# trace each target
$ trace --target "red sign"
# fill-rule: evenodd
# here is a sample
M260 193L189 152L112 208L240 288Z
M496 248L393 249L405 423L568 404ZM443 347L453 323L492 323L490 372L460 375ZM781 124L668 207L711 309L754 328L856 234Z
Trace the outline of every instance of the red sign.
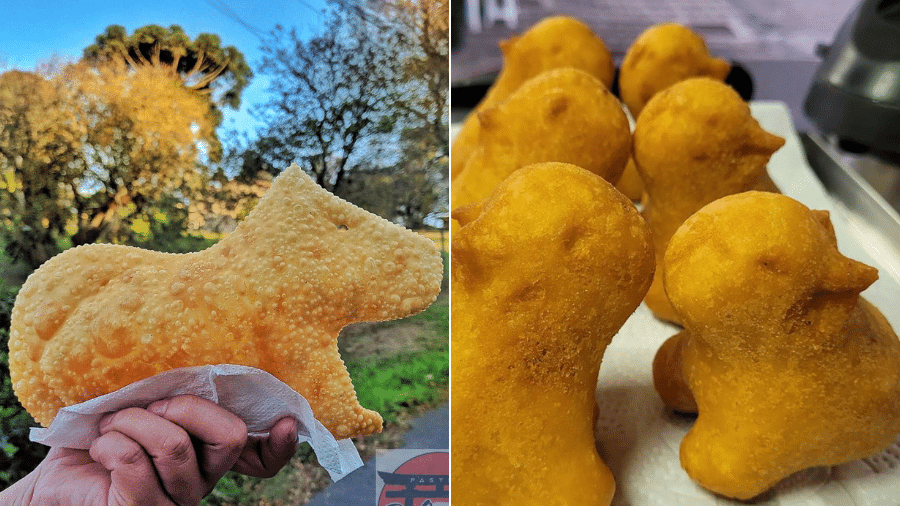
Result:
M384 480L384 486L379 497L378 506L437 506L441 504L449 504L449 453L445 451L430 451L413 457L403 463L392 472L378 471L379 476Z

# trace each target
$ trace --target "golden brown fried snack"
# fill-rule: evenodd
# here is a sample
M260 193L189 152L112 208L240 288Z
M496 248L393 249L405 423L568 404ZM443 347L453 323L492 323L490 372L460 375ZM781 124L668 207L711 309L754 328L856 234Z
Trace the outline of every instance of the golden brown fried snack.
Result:
M750 192L723 198L699 210L674 234L665 255L664 276L671 301L686 329L666 342L654 361L654 378L665 403L682 411L693 401L699 414L695 424L681 444L681 463L689 475L704 487L726 496L747 500L767 490L784 477L807 467L835 465L870 455L889 445L900 431L900 341L881 313L858 294L876 280L878 270L839 254L827 211L812 211L790 197L766 192Z
M172 368L223 363L251 366L267 370L306 397L316 417L338 438L380 432L381 416L360 406L336 344L339 329L351 322L397 318L422 310L436 298L442 277L441 258L433 242L347 203L319 187L295 164L279 176L251 213L231 235L205 251L188 254L166 254L118 245L92 245L75 248L54 257L29 277L19 293L12 315L9 362L14 389L23 406L43 425L49 425L60 408L104 394L141 379Z
M483 200L507 177L516 170L529 164L554 161L574 164L597 174L610 181L618 181L630 154L631 134L627 118L618 101L600 81L583 71L568 68L548 71L526 82L506 101L477 114L481 129L478 143L464 170L451 184L451 209Z
M776 190L766 171L766 164L773 153L783 145L784 139L763 130L752 116L749 107L732 88L718 81L707 78L691 78L675 84L654 96L636 122L634 134L634 160L645 186L644 215L650 225L659 263L673 233L688 217L705 205L721 197L753 189ZM661 272L657 272L656 278L645 299L646 304L658 318L678 323L678 318L669 304L662 285Z
M676 83L691 77L708 77L723 82L731 69L730 63L722 59L711 56L702 37L687 27L674 23L665 23L650 27L637 38L627 52L620 68L619 81L620 96L634 117L637 118L648 101L658 92Z
M633 157L629 157L627 164L622 174L615 185L616 189L633 201L640 201L642 197L644 189L644 185L636 168Z
M596 452L592 420L595 388L601 359L614 334L637 307L652 278L654 257L647 227L634 206L605 180L587 171L567 164L545 163L522 168L502 183L486 202L458 209L453 215L462 225L452 242L452 388L451 424L454 467L454 500L459 504L576 504L609 505L615 490L613 477Z
M574 18L563 16L552 16L544 19L522 34L502 42L500 46L504 60L503 67L496 80L478 106L468 115L452 145L451 168L451 178L458 176L462 171L478 140L480 127L477 117L478 112L503 101L526 81L548 70L570 67L582 70L596 77L608 88L612 86L615 70L612 55L602 40L585 24Z
M634 118L638 117L646 104L656 93L676 83L692 77L709 77L723 82L732 67L727 61L711 56L702 37L687 27L672 22L651 26L639 36L629 49L623 61L618 79L621 97ZM634 165L628 164L617 187L634 200L640 200L644 190L643 183Z

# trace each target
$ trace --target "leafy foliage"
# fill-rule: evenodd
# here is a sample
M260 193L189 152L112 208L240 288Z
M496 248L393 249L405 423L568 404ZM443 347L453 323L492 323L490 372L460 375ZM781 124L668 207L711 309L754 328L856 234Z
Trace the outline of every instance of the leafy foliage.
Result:
M157 201L172 196L186 199L206 186L205 170L201 164L204 149L214 142L215 135L204 98L180 85L167 69L150 66L130 70L112 60L101 65L71 64L46 75L15 71L0 75L0 176L0 208L6 231L7 252L13 259L24 259L34 268L58 252L61 239L70 237L73 245L97 242L128 242L133 239L130 225L137 219L147 219Z
M11 312L17 291L0 284L0 488L4 488L19 480L35 468L46 455L48 448L31 442L28 438L31 427L39 426L20 404L14 393L9 375L8 358L8 343Z
M260 137L269 141L273 150L270 154L282 167L293 161L302 161L319 185L340 195L347 171L363 148L372 149L393 130L393 105L396 99L397 62L385 48L388 42L380 30L363 22L345 10L336 9L330 12L321 35L302 40L295 29L287 30L279 25L261 47L265 54L262 70L273 75L270 91L275 97L260 111L269 125Z
M449 9L447 0L422 1L418 0L383 0L373 3L378 11L382 12L387 19L392 19L396 28L391 32L402 55L401 72L406 83L403 100L397 103L407 118L407 128L416 132L413 138L421 139L421 143L428 146L436 158L446 157L449 153L448 123L449 57Z
M225 106L235 109L239 107L242 92L249 82L253 74L242 53L233 46L223 47L219 36L208 33L201 33L192 41L179 25L171 25L168 29L158 25L148 25L137 29L130 36L121 25L109 25L104 32L96 37L96 42L84 50L84 59L91 63L114 61L122 62L132 69L148 66L167 69L170 74L177 75L187 88L210 97L210 106L216 118L214 123L217 127L221 121L220 107Z
M411 228L420 228L427 218L447 208L447 154L449 64L447 2L362 2L354 0L331 0L324 31L309 39L301 39L295 31L277 27L262 49L266 53L261 70L273 76L270 92L276 97L256 112L268 126L260 130L258 140L247 147L239 161L240 173L245 176L297 161L324 187L347 200Z
M23 259L33 266L40 265L59 251L58 243L65 234L65 225L70 215L71 188L75 184L85 131L84 125L73 121L73 106L61 82L48 79L36 73L13 70L0 75L0 208L5 226L3 238L7 253L15 260Z

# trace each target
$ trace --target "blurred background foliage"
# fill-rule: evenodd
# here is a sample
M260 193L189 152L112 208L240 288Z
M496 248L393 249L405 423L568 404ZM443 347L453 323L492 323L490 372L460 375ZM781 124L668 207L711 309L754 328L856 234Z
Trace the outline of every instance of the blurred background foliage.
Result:
M404 227L428 232L444 247L448 200L449 5L445 0L329 0L319 33L301 39L294 28L277 26L261 41L264 58L255 64L257 73L271 77L270 100L253 109L260 126L255 133L222 131L223 109L236 109L255 72L237 47L226 46L217 34L202 33L192 39L180 26L147 25L129 33L120 25L108 26L76 61L49 61L32 71L8 70L0 76L0 379L0 488L20 478L42 459L47 449L27 442L28 429L35 423L17 402L10 384L7 357L9 320L16 292L28 274L65 248L102 241L169 252L188 252L207 248L246 216L280 171L296 162L327 190ZM390 420L402 419L402 412L447 399L447 300L424 315L429 344L385 365L384 358L349 357L357 390ZM224 480L212 501L223 504L239 500L247 490L259 488L255 481L234 477Z

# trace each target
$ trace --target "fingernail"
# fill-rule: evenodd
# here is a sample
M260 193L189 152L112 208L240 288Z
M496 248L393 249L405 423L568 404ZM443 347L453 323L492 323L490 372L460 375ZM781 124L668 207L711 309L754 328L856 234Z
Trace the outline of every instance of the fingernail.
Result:
M156 401L150 404L147 408L147 410L154 414L158 416L162 416L165 414L168 402L168 400L159 400L161 401Z

